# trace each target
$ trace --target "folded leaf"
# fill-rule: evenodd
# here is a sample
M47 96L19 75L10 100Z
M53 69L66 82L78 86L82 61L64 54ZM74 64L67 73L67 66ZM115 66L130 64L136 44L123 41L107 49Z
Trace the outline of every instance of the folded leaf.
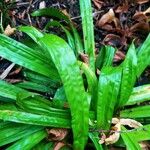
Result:
M102 67L111 66L112 66L113 62L114 55L116 50L111 46L105 46L103 47L102 47L99 53L99 54L96 59L96 68L97 68L101 69Z

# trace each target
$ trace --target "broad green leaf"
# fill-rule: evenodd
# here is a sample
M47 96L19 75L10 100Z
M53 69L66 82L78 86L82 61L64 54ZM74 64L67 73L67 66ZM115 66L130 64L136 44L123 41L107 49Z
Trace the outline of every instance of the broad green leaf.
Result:
M0 110L12 110L17 111L18 110L15 104L13 103L8 102L10 103L6 103L0 102Z
M42 75L26 69L24 71L23 69L24 76L26 79L27 80L35 83L44 85L48 87L56 88L60 86L61 85L61 81L59 81L53 80L47 77Z
M16 141L24 137L29 135L42 129L43 127L36 126L26 125L15 123L10 123L9 126L6 127L2 129L0 129L0 146L2 146Z
M76 53L75 47L75 43L73 42L75 42L73 36L71 34L60 22L56 21L50 21L52 22L48 22L45 28L46 29L47 29L52 26L61 27L64 32L65 32L68 42L68 43L70 46L74 51Z
M138 60L138 66L137 73L137 77L139 77L143 71L144 71L146 67L150 65L150 56L149 58L150 52L150 33L147 38L142 45L137 54Z
M39 16L43 16L52 17L56 18L60 20L61 19L62 21L62 19L66 21L72 30L74 37L76 50L75 53L78 54L83 53L83 47L80 36L79 36L78 32L71 21L69 17L67 16L62 12L58 9L54 8L43 8L45 9L40 9L35 11L35 12L32 13L32 16L37 16L35 17Z
M143 118L150 117L150 106L148 105L146 106L140 106L128 109L122 110L120 113L121 117L128 118Z
M45 49L49 52L56 67L57 68L63 84L67 99L68 100L71 111L72 121L72 126L74 138L74 149L84 149L84 147L87 141L88 133L88 128L89 110L88 97L86 92L85 91L81 74L80 75L80 70L78 66L77 61L73 52L65 41L57 36L53 35L45 35L44 37L40 39L40 41ZM76 106L81 105L78 107Z
M125 127L122 127L122 130L125 132L121 133L121 136L126 146L127 150L142 150L142 149L138 143L133 137L128 134L129 133L125 131L127 131Z
M52 63L50 63L50 61L46 59L45 58L41 53L38 53L38 51L34 52L36 51L32 49L19 42L16 41L4 35L0 34L0 56L4 57L4 58L9 60L17 64L29 69L33 71L41 74L51 78L55 80L59 80L58 72L57 71Z
M25 89L32 90L40 92L45 92L51 94L49 95L53 95L55 92L55 90L47 86L40 84L32 82L25 81L17 84L14 84L18 87Z
M33 113L36 114L44 115L48 116L52 116L57 117L66 118L70 119L70 112L69 110L59 109L51 107L52 103L50 101L43 98L42 98L35 96L36 97L31 97L26 99L20 100L22 99L18 99L17 102L18 106L27 112Z
M134 88L132 94L129 99L125 105L133 105L138 104L143 102L148 101L150 100L150 85L148 84L149 85L145 85L137 87Z
M127 134L135 140L139 142L143 141L150 140L150 125L145 125L139 128L135 129L134 128L131 132L127 132L129 133Z
M45 35L43 34L35 28L31 26L21 26L17 28L19 29L19 30L27 34L37 43L38 43L39 38L41 38Z
M32 96L33 94L27 91L17 87L8 83L4 81L0 80L0 96L11 99L14 101L16 100L19 95L20 99L26 98Z
M40 130L42 131L38 131L30 135L23 138L15 143L11 146L6 149L7 150L17 150L21 149L26 150L30 150L37 144L45 138L47 137L47 134L45 130Z
M29 113L18 111L4 110L0 110L0 118L1 120L21 123L26 124L38 125L45 126L53 127L66 128L70 128L71 124L70 125L70 120L62 118L60 118L53 116L40 115Z
M124 62L122 64L123 69L122 76L120 94L120 99L117 105L119 106L117 107L120 107L124 105L128 100L130 96L134 85L136 80L137 63L137 58L134 44L132 43L129 49Z
M102 67L111 66L112 66L113 62L113 60L115 53L116 50L111 46L103 46L100 51L99 54L96 59L96 68L97 68L101 69Z
M86 53L88 54L89 58L90 66L93 71L95 71L95 48L94 35L94 31L93 20L92 11L91 0L79 0L80 4L80 11L82 19L83 37L84 35L84 48Z
M100 136L99 138L99 133L97 132L89 132L89 136L93 143L96 149L97 150L103 150L103 148L101 144L99 144Z
M58 88L55 94L52 102L52 106L59 109L60 107L60 109L64 109L65 106L69 104L68 103L65 92L63 85L62 87Z
M99 78L98 88L98 92L97 109L97 127L103 129L108 129L110 125L111 120L114 112L114 108L117 102L117 98L119 93L120 88L121 76L121 68L119 67L116 68L112 67L105 67L101 70L101 74Z
M55 143L46 141L42 141L36 145L32 150L50 150L54 149L54 144Z

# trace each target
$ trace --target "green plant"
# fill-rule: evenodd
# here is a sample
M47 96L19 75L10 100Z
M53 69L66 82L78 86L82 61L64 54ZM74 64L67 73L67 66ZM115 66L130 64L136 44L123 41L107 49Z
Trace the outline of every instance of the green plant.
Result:
M112 63L115 52L115 49L109 46L103 47L96 59L94 49L94 36L92 19L91 6L90 0L80 0L80 7L81 11L84 41L84 47L76 29L70 19L60 11L52 8L38 10L31 15L36 16L45 16L54 17L58 20L63 19L66 26L57 21L50 22L46 26L45 30L50 26L60 26L65 33L69 43L57 35L41 32L33 27L24 26L17 29L29 35L32 39L33 45L27 46L4 35L0 34L0 56L26 68L23 71L24 77L28 81L13 85L0 80L0 117L1 121L0 132L0 146L6 145L12 143L7 149L53 149L54 143L46 141L47 134L46 129L53 128L65 128L73 131L73 148L77 150L81 150L88 146L87 140L89 136L94 146L98 150L107 149L106 144L115 144L118 146L127 146L128 149L141 149L138 142L150 139L149 129L150 119L149 106L137 106L135 104L144 102L150 100L150 85L143 86L134 88L136 80L150 63L150 59L148 55L150 52L150 35L140 48L135 48L134 43L131 44L125 59L121 65L114 67ZM111 125L116 123L117 133L118 140L114 139L110 136L111 132ZM83 53L87 54L89 60L87 65L78 58ZM52 95L53 99L49 100L40 93L48 92ZM126 125L136 129L131 132L127 132ZM101 136L101 133L111 137L109 140ZM100 75L96 74L96 69L100 69ZM124 118L128 119L125 124ZM136 119L138 122L130 119ZM145 126L141 126L140 122Z

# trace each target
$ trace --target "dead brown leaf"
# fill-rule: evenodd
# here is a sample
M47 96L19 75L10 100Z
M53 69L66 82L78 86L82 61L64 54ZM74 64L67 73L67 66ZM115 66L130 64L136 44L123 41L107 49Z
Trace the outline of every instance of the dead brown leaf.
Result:
M118 62L119 61L124 60L125 56L125 54L121 51L118 50L115 55L114 58L114 62Z
M115 26L115 27L119 27L120 26L118 18L115 17L115 13L114 13L113 9L110 9L108 12L101 17L97 24L99 27L103 27L105 24L114 22Z
M136 0L138 4L143 4L149 2L149 0Z
M4 31L4 34L8 36L9 36L15 33L16 28L13 28L9 25L8 24Z
M64 146L66 145L62 142L59 142L55 145L54 150L59 150Z
M101 8L104 3L103 1L97 0L92 0L95 6L99 9Z
M59 129L55 128L53 129L47 129L47 132L49 136L48 135L48 140L53 141L60 141L64 139L67 135L68 134L68 130L67 129L63 129L57 128Z

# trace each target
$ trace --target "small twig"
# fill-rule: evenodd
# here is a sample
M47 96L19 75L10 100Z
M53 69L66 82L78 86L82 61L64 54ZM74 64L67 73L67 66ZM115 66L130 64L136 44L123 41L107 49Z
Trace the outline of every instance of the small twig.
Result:
M102 9L101 11L97 11L92 14L93 16L93 17L98 14L104 11ZM72 17L71 20L73 20L81 18L81 16L75 16L77 17Z
M3 22L3 14L4 13L0 12L1 13L0 20L0 28L2 32L3 33L4 33Z
M5 79L9 73L15 65L15 63L13 63L8 67L7 68L0 76L0 79Z

